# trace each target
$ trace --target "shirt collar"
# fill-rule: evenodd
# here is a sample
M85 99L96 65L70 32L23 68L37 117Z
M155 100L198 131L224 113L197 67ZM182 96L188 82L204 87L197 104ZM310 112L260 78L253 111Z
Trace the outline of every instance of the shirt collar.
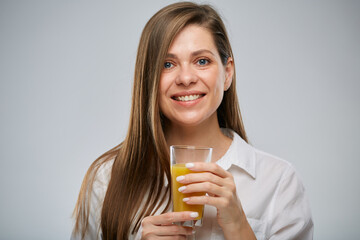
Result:
M216 163L220 166L225 170L229 170L232 165L239 167L248 173L251 177L256 178L256 170L255 153L254 148L243 140L237 133L232 130L228 129L222 129L223 133L233 139L233 140L228 150L223 157L219 159Z

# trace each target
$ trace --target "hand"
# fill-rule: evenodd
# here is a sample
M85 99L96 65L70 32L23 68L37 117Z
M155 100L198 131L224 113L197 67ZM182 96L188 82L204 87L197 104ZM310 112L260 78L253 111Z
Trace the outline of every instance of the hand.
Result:
M155 216L149 216L144 218L142 222L142 240L160 239L164 240L169 239L186 239L186 235L192 235L193 228L189 227L179 226L172 223L192 220L198 216L198 212L191 212L187 211L185 212L170 212Z
M215 163L207 163L197 162L195 163L186 164L186 167L191 170L200 173L191 173L177 178L177 181L185 185L185 186L180 189L182 193L207 192L209 196L195 196L183 199L188 204L195 204L202 205L207 204L217 208L217 219L220 226L223 230L225 235L232 235L229 233L241 232L245 229L248 230L249 226L242 208L240 201L237 196L236 192L236 188L233 177L231 174L223 169ZM251 227L250 229L252 233Z

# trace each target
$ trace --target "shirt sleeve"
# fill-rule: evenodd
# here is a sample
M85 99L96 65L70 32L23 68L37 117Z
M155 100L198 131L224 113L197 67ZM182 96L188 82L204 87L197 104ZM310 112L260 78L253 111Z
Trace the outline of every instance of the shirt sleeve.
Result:
M270 219L268 231L268 239L274 240L279 239L294 239L309 240L313 239L313 223L309 204L305 194L305 189L300 179L292 166L290 166L284 173L280 181L272 204L273 204L272 212L270 215Z

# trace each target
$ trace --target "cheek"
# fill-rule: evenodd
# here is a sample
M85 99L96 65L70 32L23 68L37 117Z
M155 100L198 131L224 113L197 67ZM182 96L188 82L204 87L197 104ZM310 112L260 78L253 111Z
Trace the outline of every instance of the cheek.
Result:
M224 91L224 79L218 79L216 83L217 87L216 85L216 91L218 91L217 95L218 94L219 94L223 95Z
M167 97L167 95L166 95L169 88L170 87L168 79L162 75L160 79L159 86L159 97L158 95L160 111L163 112L164 112L165 104Z
M225 79L223 75L218 74L217 77L212 79L213 88L214 100L216 103L216 105L220 105L223 98L224 92L224 83Z
M159 86L159 90L161 94L166 94L171 85L172 81L170 80L172 79L171 74L168 74L162 73L160 77Z
M225 78L222 74L216 71L209 73L206 79L208 79L207 84L210 90L211 88L212 90L214 95L218 96L219 95L223 95L224 88L224 84Z
M166 80L167 79L162 77L160 80L159 85L159 96L161 100L166 94L168 88Z

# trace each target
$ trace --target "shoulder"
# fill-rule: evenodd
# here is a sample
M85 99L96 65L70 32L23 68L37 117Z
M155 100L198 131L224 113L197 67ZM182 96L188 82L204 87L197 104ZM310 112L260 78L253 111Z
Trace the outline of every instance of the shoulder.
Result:
M273 192L277 192L281 188L292 188L296 187L299 192L305 191L301 178L294 167L289 161L258 149L244 141L238 134L234 133L232 145L228 151L229 153L226 158L227 163L223 164L225 167L229 165L229 171L241 178L246 178L250 186L265 187ZM246 171L246 176L240 173Z
M292 182L292 187L296 187L298 191L303 191L304 187L301 178L293 164L288 161L284 159L266 152L257 149L253 147L254 154L254 158L256 169L256 180L274 184L278 189L281 186L286 187L284 186L290 187L288 183Z
M291 163L284 159L269 153L265 152L254 147L243 140L240 136L235 133L234 135L233 142L235 148L233 156L235 156L236 160L232 160L232 164L240 167L250 174L257 183L257 185L261 184L268 187L272 186L275 192L281 187L285 188L294 187L300 191L304 190L303 184L301 179L295 168Z
M104 200L108 186L111 176L112 167L114 162L114 159L110 159L100 163L98 167L94 169L93 176L93 181L91 186L90 184L88 191L90 191L90 203L92 210L96 210L101 209L103 200Z
M107 185L109 183L111 175L112 167L114 162L114 158L112 159L110 159L100 164L100 165L95 174L95 181L99 184L103 185Z
M257 168L258 171L261 171L272 172L272 174L276 174L280 176L284 176L288 174L296 172L295 171L295 169L291 163L279 157L252 147L254 152L255 157L255 161Z
M92 195L96 197L97 198L103 199L106 193L107 188L111 177L112 167L114 163L114 159L109 159L108 161L102 162L98 168L95 173L94 180L92 188Z
M260 150L254 147L241 138L237 133L233 132L233 141L228 151L220 163L226 168L230 168L231 165L234 165L244 170L254 179L260 180L269 178L274 180L281 178L287 174L295 171L295 170L291 163L281 158L276 156Z

